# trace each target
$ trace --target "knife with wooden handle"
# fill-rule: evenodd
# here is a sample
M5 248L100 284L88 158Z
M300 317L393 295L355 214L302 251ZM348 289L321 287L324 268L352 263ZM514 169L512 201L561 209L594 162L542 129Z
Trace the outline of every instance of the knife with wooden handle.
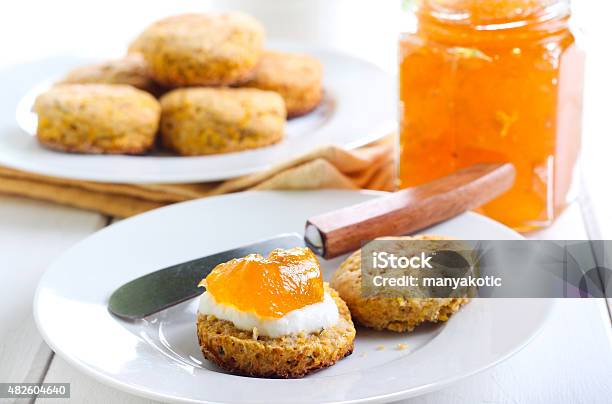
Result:
M313 217L307 221L303 238L298 234L285 234L266 240L164 268L131 281L117 289L110 297L108 307L111 313L128 320L138 320L199 295L204 291L197 284L218 264L253 253L266 255L276 248L300 247L306 245L323 258L332 258L360 248L362 243L383 236L392 236L409 234L451 218L466 211L485 204L509 189L514 182L515 170L511 163L501 164L477 164L426 184L384 195L366 202Z
M511 187L514 181L515 169L510 163L505 164L478 164L425 184L395 192L388 195L359 204L323 214L309 219L305 231L305 240L308 246L319 255L325 258L332 258L360 248L362 242L384 236L396 236L408 234L448 219L466 211L480 206L500 195Z

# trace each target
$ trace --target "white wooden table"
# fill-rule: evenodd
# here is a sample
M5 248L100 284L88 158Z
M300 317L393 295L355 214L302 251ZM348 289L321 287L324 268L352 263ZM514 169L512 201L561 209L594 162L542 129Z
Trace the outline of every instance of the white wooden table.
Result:
M215 6L246 9L266 22L272 35L326 44L367 57L392 71L394 63L393 49L397 28L397 1L355 0L260 0L256 5L253 0L185 1L176 6L171 2L153 1L143 8L142 3L113 0L97 3L70 1L40 2L29 0L0 9L0 37L21 38L6 45L6 63L17 62L63 51L87 48L93 42L111 48L136 32L144 22L166 14ZM72 402L105 403L143 403L147 401L107 387L76 371L49 349L38 334L32 316L32 299L37 282L48 264L73 244L110 223L111 219L98 214L20 198L0 195L0 382L71 382ZM612 403L612 310L603 299L566 300L559 301L553 317L531 344L502 364L448 388L407 401L411 403L575 403ZM612 239L612 194L609 190L612 161L608 156L612 147L612 131L609 116L611 89L603 85L612 69L609 52L591 52L587 85L587 110L585 116L584 174L586 191L552 227L532 236L547 239ZM611 30L604 4L599 1L597 7L581 11L588 16L591 49L607 49ZM362 30L364 21L382 21L377 29ZM62 23L56 10L70 10ZM108 37L104 41L96 41L101 31ZM110 18L113 22L113 31L107 29ZM82 18L71 18L77 12Z

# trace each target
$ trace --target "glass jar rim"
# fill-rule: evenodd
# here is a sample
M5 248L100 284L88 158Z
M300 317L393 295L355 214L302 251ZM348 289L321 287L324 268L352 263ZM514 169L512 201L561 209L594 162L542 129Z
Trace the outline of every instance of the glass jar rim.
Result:
M447 0L408 0L410 8L419 19L426 19L443 25L462 26L468 26L478 31L493 31L520 28L537 23L545 23L553 20L567 18L571 14L570 0L542 0L540 7L527 10L516 7L508 14L501 16L497 14L488 18L474 17L468 7L448 7L453 4Z

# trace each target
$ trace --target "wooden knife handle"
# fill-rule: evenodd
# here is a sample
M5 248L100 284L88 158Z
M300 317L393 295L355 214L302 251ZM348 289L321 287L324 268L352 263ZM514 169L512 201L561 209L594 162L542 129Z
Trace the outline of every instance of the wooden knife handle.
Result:
M306 224L305 237L307 245L323 258L332 258L360 248L362 243L383 236L397 236L411 233L451 218L466 211L480 206L500 195L512 186L515 176L515 169L512 164L478 164L422 185L406 189L359 204L316 216L309 219Z

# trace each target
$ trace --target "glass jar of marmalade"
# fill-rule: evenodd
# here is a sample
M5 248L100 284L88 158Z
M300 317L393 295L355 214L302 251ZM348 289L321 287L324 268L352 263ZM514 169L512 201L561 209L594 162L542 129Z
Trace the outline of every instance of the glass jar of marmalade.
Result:
M484 162L512 162L517 170L517 176L513 189L480 209L483 213L517 229L524 231L548 225L565 206L578 156L580 141L584 56L570 28L570 9L568 0L416 0L412 30L401 35L399 48L400 102L400 187L405 188L427 182L473 164Z

